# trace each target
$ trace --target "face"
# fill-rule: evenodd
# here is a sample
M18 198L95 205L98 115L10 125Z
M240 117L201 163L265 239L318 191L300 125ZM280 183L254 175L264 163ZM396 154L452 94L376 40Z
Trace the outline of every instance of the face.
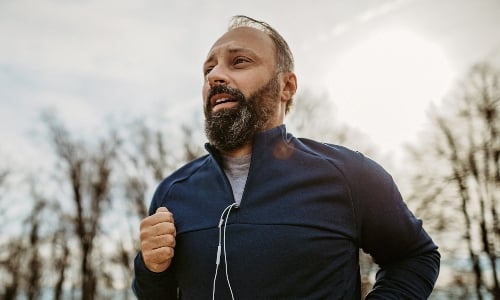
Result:
M279 93L279 84L276 76L274 77L260 89L249 97L245 97L239 90L220 85L211 89L208 98L212 95L224 94L231 98L234 103L235 107L225 108L214 111L210 105L205 105L205 129L207 137L212 145L218 149L225 152L230 152L236 150L249 143L257 132L267 129L276 112L276 108L272 100L276 98Z
M284 106L280 96L281 86L280 77L276 72L275 46L272 40L264 33L252 28L242 27L230 31L221 37L213 46L204 65L205 82L203 89L206 134L211 144L220 150L225 151L235 150L250 142L253 137L257 132L274 127L282 123L284 115L283 110Z

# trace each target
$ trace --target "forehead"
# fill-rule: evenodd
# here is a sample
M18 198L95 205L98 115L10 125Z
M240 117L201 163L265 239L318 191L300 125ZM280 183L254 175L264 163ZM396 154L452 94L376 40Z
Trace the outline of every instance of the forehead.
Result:
M234 29L227 32L216 41L208 53L207 60L221 52L225 52L234 51L235 49L239 49L253 52L260 56L265 56L274 57L275 51L275 46L273 40L265 33L257 29L248 27L240 27L235 29Z

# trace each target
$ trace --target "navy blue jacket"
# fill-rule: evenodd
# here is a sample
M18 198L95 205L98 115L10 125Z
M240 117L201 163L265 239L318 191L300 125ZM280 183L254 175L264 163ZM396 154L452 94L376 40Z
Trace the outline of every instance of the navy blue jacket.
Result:
M377 164L361 154L342 147L292 137L283 125L257 135L254 141L251 164L240 207L232 209L225 229L225 241L226 255L222 254L215 290L215 299L231 299L228 280L236 299L360 299L359 248L369 253L380 267L374 288L366 299L427 299L438 276L440 256L434 243L422 227L422 223L408 209L390 175ZM154 273L146 269L140 253L136 256L133 289L139 299L186 299L199 300L212 298L221 214L234 200L230 184L222 169L217 152L208 145L209 154L189 163L164 180L159 186L151 203L150 214L154 213L159 206L166 206L174 215L177 232L175 255L171 265L164 273ZM228 279L224 272L227 259Z

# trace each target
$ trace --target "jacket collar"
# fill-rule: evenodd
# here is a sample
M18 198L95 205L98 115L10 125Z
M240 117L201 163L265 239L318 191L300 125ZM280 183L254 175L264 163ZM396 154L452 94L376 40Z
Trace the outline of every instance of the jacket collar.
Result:
M287 142L291 136L288 136L285 124L282 124L278 126L271 129L260 132L255 135L252 146L252 156L261 154L269 149L269 145L272 145L278 142ZM216 160L220 161L220 152L214 147L210 143L206 143L205 148Z

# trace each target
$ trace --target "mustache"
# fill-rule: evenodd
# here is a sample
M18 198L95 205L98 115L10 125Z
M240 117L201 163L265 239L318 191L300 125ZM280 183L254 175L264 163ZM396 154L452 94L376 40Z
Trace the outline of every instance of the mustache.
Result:
M210 89L207 98L207 103L210 103L210 99L214 96L218 94L223 94L221 93L227 94L233 97L237 100L240 101L245 99L245 97L241 91L235 88L232 88L228 86L224 85L217 85L211 88Z

